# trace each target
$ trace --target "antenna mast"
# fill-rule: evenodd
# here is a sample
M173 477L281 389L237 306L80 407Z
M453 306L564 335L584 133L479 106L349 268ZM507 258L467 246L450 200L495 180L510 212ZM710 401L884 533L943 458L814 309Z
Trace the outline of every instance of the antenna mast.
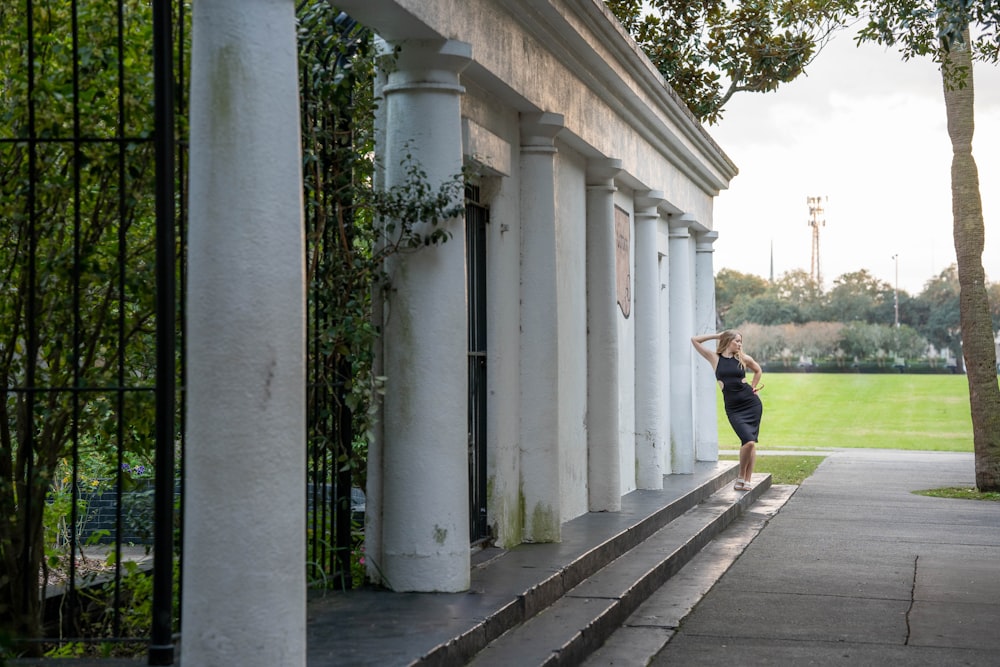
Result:
M820 247L819 243L820 233L820 227L825 226L824 209L824 204L828 201L828 197L810 196L806 198L809 207L810 217L808 225L812 227L812 247L810 277L818 286L822 287L822 277L820 265Z

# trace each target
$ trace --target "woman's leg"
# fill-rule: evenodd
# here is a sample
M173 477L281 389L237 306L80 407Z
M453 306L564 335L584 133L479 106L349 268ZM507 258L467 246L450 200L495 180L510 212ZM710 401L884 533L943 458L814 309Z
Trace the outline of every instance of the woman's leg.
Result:
M755 462L755 444L754 440L741 445L739 459L740 461L739 478L749 484L752 476Z

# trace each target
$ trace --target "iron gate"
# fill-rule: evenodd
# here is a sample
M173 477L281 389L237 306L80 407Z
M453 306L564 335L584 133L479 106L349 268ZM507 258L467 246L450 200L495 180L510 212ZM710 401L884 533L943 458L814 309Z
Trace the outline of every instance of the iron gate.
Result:
M173 662L173 628L175 457L181 447L178 404L180 309L175 288L183 189L177 166L184 154L177 141L175 89L181 89L183 30L173 39L172 24L184 25L184 3L135 0L59 3L26 1L0 9L0 72L5 88L0 105L0 215L5 229L0 241L0 440L0 545L5 576L0 578L0 625L12 630L18 653L73 652L101 643L104 653L148 652L150 665ZM88 530L97 497L114 498L111 523L98 530ZM122 538L129 531L145 536L146 548L132 550ZM134 617L137 604L150 605L153 619Z
M364 465L363 440L357 443L355 424L366 417L364 408L356 417L354 408L363 403L356 391L371 363L370 293L378 265L368 250L371 231L358 200L370 182L371 162L366 145L370 141L371 123L357 122L356 116L373 117L363 111L370 103L373 68L364 65L374 39L370 32L348 16L321 2L301 2L299 8L299 65L302 112L308 295L307 478L308 576L312 585L346 589L362 582L363 560Z
M0 103L0 213L5 233L0 238L0 552L0 654L148 655L149 664L172 664L179 623L180 532L184 365L182 351L186 190L186 69L190 49L189 2L130 0L55 3L24 0L14 8L0 5L0 75L5 87ZM360 545L357 529L365 462L355 454L352 390L367 357L347 352L329 334L331 323L359 333L357 348L366 348L363 328L342 319L326 295L369 298L373 275L362 273L346 288L335 269L355 266L353 235L366 233L351 196L344 196L343 183L370 183L369 149L351 124L362 100L338 97L346 92L372 88L352 59L368 52L372 35L323 1L299 3L300 26L314 22L313 42L300 30L300 56L309 60L310 77L326 66L330 79L303 78L303 114L332 131L309 155L320 168L307 171L306 192L310 262L309 437L310 520L314 573L349 588ZM330 30L340 39L331 46Z

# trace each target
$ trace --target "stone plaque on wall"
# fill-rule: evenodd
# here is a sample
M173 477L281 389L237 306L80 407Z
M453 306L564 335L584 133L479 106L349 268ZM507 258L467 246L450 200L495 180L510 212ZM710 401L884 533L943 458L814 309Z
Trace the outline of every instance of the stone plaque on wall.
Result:
M629 318L631 309L630 264L630 217L628 212L615 205L616 272L617 302L625 318Z

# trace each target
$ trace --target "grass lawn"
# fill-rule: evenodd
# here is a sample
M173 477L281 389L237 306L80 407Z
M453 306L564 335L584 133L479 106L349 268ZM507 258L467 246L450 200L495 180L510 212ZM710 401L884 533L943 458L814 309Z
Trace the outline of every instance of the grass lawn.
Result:
M961 375L765 373L760 394L764 406L759 454L774 453L781 449L805 449L846 447L952 451L973 452L973 444L967 378ZM722 449L738 448L739 444L725 416L721 394L717 390L719 442Z
M785 484L800 485L804 479L812 475L816 468L826 457L822 456L781 455L760 455L756 457L755 468L755 473L771 473L773 484ZM738 456L732 455L722 455L719 460L738 460Z

